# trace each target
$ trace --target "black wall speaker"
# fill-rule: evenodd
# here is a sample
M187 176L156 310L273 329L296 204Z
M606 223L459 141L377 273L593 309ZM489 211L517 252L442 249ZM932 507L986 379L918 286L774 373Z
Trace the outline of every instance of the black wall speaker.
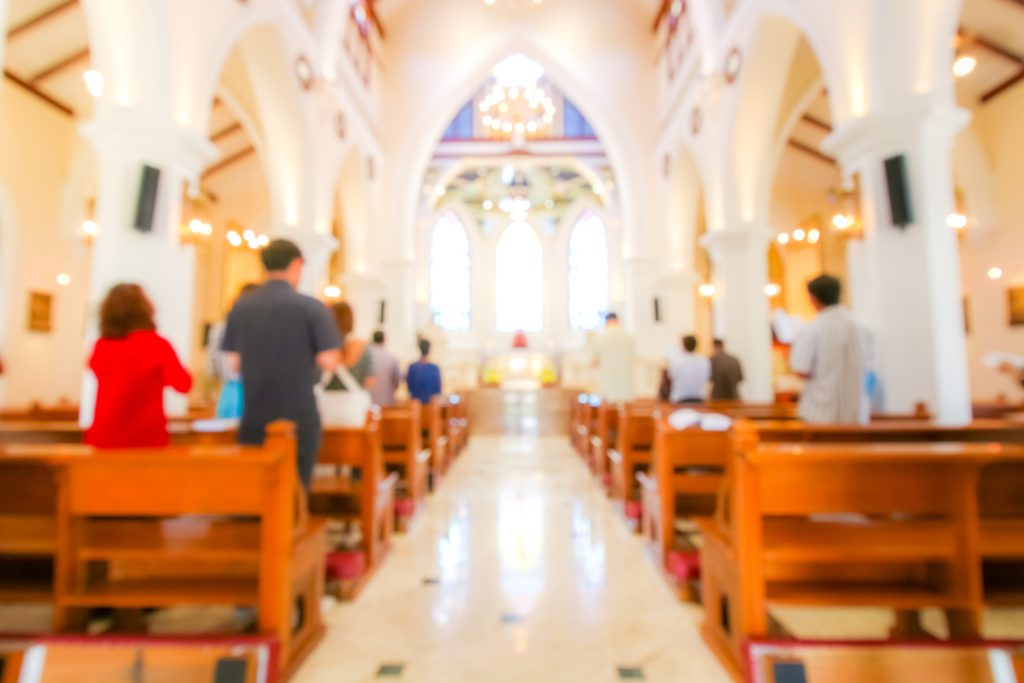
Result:
M900 227L905 227L914 222L914 217L909 185L907 177L905 156L901 155L885 160L885 170L893 225Z
M141 232L151 232L153 228L153 223L161 173L159 169L146 165L143 166L135 213L134 227Z
M653 308L654 320L657 324L661 322L661 317L660 298L656 296L653 300Z
M384 325L386 321L386 300L382 299L379 303L379 308L378 325Z

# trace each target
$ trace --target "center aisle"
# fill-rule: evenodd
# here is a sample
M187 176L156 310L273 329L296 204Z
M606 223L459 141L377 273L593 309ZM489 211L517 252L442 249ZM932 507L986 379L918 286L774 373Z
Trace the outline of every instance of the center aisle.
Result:
M641 675L648 681L729 682L699 636L700 609L678 602L656 571L639 538L629 533L564 437L476 436L408 535L399 537L392 554L355 603L341 605L326 615L327 636L295 678L295 683L361 683L401 671L399 680L420 683L485 683L608 682Z

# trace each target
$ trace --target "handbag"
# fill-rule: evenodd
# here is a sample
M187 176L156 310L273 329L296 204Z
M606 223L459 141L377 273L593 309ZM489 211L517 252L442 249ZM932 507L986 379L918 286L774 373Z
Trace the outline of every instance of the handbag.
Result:
M226 380L222 387L216 408L215 414L216 418L235 419L239 419L242 417L244 405L244 391L241 379Z
M370 394L362 388L342 363L333 373L325 373L324 379L314 388L322 423L325 427L361 427L365 425L367 414L372 404Z

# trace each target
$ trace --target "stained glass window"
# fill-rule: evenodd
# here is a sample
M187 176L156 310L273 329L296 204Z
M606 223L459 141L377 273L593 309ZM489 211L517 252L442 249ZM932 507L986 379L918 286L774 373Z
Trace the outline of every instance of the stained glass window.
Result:
M466 228L454 213L449 212L441 216L434 228L430 249L430 303L435 322L440 328L452 331L466 331L470 329L472 304L471 291L471 250Z
M496 324L498 332L537 332L543 329L544 306L543 289L543 246L535 230L526 222L514 222L507 227L498 241L496 251Z
M582 214L573 228L569 242L568 284L569 296L569 320L571 328L577 330L591 330L602 326L603 318L609 307L609 268L608 233L601 219L594 212L587 211Z

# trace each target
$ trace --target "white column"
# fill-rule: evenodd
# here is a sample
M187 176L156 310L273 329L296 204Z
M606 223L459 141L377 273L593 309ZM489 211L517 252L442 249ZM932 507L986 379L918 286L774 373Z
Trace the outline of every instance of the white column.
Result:
M715 311L715 332L742 361L745 380L741 388L743 400L753 402L770 402L774 400L772 377L770 318L770 307L764 288L768 280L768 265L767 250L772 234L767 228L748 224L740 227L714 231L704 236L703 243L710 253L715 269L715 284L717 288Z
M365 338L379 327L380 302L385 299L385 291L383 279L364 273L350 273L343 276L342 281L345 287L345 298L353 308L357 335Z
M203 134L165 122L156 122L129 111L109 107L101 117L82 125L82 133L96 148L98 163L96 216L100 231L92 247L92 273L89 295L89 325L85 338L90 349L96 338L99 307L111 287L120 283L136 283L142 286L155 306L159 332L171 341L183 363L188 366L193 337L198 332L194 327L194 250L179 240L180 216L184 183L187 178L196 178L203 166L215 157L216 151ZM134 228L136 208L144 164L160 169L159 187L152 229L146 233ZM87 372L82 399L82 423L90 423L95 397L95 383ZM181 414L187 407L187 398L175 395L168 402L168 413Z
M887 412L910 412L918 401L926 402L941 424L955 425L968 423L971 413L958 248L954 232L945 223L953 207L951 156L954 135L968 122L968 113L953 107L937 107L927 110L872 116L847 122L827 140L827 147L838 156L846 173L860 173L864 232L863 242L850 245L850 286L854 311L872 328L877 344L879 373ZM893 226L883 160L904 154L914 222L904 228Z
M659 348L662 353L671 348L679 348L682 335L696 333L695 292L699 278L694 271L676 271L658 279L656 292L658 297L661 320L657 327L657 337Z
M638 337L637 351L639 356L648 357L659 353L654 335L654 314L653 303L656 292L656 269L659 264L654 258L632 257L623 259L623 275L625 295L624 310L618 313L624 317L624 322Z
M416 357L416 263L405 258L384 262L383 269L385 288L385 297L387 304L385 327L388 347L401 359L410 360ZM474 310L473 315L481 315L480 310Z
M331 258L338 245L337 240L332 235L320 233L307 229L286 229L277 232L276 237L290 240L297 245L302 253L304 263L302 277L299 286L299 291L315 298L322 298L324 288L327 283L328 272Z

